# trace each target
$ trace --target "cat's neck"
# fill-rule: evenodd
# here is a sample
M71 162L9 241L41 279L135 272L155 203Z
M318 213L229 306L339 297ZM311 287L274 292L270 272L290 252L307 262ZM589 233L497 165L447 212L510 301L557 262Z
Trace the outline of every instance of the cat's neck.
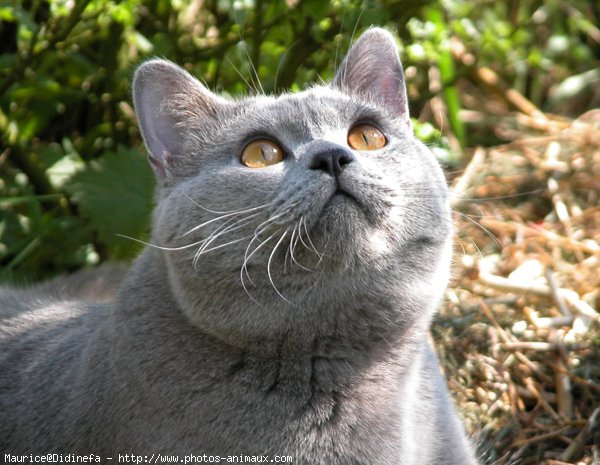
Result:
M158 321L164 338L186 340L189 347L193 347L190 358L213 359L213 366L222 365L222 376L235 376L260 389L283 389L292 391L300 386L319 385L321 389L350 384L365 376L372 376L373 370L380 373L393 372L397 374L409 368L422 349L425 332L423 328L407 328L400 334L382 335L371 332L350 339L347 333L319 332L315 326L297 327L280 334L275 334L257 339L240 336L233 338L216 334L189 320L179 306L170 286L165 261L160 251L146 249L136 261L120 292L115 309L117 326L144 327ZM402 354L398 354L398 347L402 347Z

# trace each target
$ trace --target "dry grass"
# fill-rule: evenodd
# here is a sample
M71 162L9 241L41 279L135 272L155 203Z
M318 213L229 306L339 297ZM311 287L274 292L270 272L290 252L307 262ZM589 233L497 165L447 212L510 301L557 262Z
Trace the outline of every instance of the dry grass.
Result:
M517 135L511 143L486 150L476 150L468 166L454 178L456 223L455 275L433 331L442 362L451 376L449 382L471 433L477 436L488 464L600 464L600 315L596 312L600 307L600 110L595 110L572 122L538 112L511 114L500 122L497 130Z

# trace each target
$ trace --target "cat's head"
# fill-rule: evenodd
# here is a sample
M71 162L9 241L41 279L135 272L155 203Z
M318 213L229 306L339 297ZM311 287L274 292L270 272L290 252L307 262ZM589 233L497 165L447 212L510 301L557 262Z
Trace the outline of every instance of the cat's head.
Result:
M272 97L257 96L233 100L214 95L182 68L161 59L141 64L134 78L134 102L141 130L160 187L151 241L164 249L172 289L189 316L199 324L224 334L259 334L266 328L276 332L307 325L316 331L339 325L339 320L371 319L379 325L407 324L417 319L428 320L446 284L450 245L451 224L444 176L431 152L412 135L403 71L392 35L381 29L370 29L352 47L330 85L312 87L300 93ZM377 306L380 310L370 312L369 305Z

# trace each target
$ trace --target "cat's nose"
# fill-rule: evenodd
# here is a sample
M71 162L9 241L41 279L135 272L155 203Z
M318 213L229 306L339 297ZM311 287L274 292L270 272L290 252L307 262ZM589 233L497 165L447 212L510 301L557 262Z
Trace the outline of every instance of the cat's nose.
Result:
M322 170L337 178L341 173L345 166L353 162L355 159L353 155L342 147L332 147L320 151L313 155L309 167L311 169L318 170Z

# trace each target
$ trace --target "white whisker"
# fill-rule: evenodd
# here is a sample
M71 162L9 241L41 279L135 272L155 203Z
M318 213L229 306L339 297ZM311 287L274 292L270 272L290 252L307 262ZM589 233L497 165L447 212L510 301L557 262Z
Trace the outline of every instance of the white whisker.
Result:
M211 219L201 224L194 227L182 235L181 237L184 237L202 228L203 227L216 221L245 213L248 213L257 209L256 206L255 208L243 210L235 212L228 213ZM259 215L257 213L252 216Z
M208 212L216 214L225 214L239 212L248 211L252 211L258 209L264 208L270 204L266 203L257 206L245 208L246 207L236 210L223 211L213 210L208 208L204 206L194 199L187 194L184 193L185 196L198 207Z
M313 272L313 270L304 266L300 264L294 256L294 250L296 246L299 239L300 233L300 223L303 217L301 217L300 222L296 225L295 225L290 239L289 252L292 262L302 269L306 271ZM298 235L296 235L296 231L298 231ZM287 254L286 257L287 259Z
M319 257L319 262L321 262L323 258L324 255L317 250L313 243L311 239L306 225L306 221L305 220L302 224L304 225L304 228L308 242L309 242L310 246L309 250L313 250L315 254ZM305 246L307 245L302 241Z
M194 258L195 263L194 266L195 268L197 264L197 259L200 255L208 253L212 251L217 250L232 244L237 243L252 237L250 234L249 236L245 236L241 238L236 239L223 244L220 244L211 248L207 249L203 249L201 253L196 255L198 256Z
M495 241L497 245L501 248L503 247L502 243L499 240L491 231L473 219L468 215L457 211L454 212L456 213L470 221L477 226L487 233L487 235Z
M270 227L273 222L287 213L292 208L296 207L297 203L288 206L281 211L281 212L274 216L270 217L258 226L255 230L255 235L258 240L261 240L258 236Z
M246 249L244 256L244 261L240 270L240 279L243 287L247 294L251 297L245 285L243 275L245 273L251 283L255 285L251 278L247 269L248 262L252 256L270 240L278 233L276 232L260 243L250 254L248 254L249 248L250 250L251 244L258 238L255 236L253 236Z
M220 248L219 245L208 249L209 245L223 235L243 228L252 222L253 217L257 216L259 214L258 213L239 219L227 227L223 227L234 218L231 218L214 231L205 239L203 244L196 253L193 260L193 265L195 269L201 255L210 251ZM228 243L234 243L239 241L233 241Z
M174 247L160 246L129 236L121 234L116 234L116 236L131 240L146 246L165 251L175 251L184 250L202 244L203 240L199 241L183 246Z
M277 249L282 242L286 236L289 230L286 230L281 237L273 249L269 257L267 264L267 273L271 284L278 295L284 300L289 303L291 303L276 287L271 274L270 268L272 259Z

